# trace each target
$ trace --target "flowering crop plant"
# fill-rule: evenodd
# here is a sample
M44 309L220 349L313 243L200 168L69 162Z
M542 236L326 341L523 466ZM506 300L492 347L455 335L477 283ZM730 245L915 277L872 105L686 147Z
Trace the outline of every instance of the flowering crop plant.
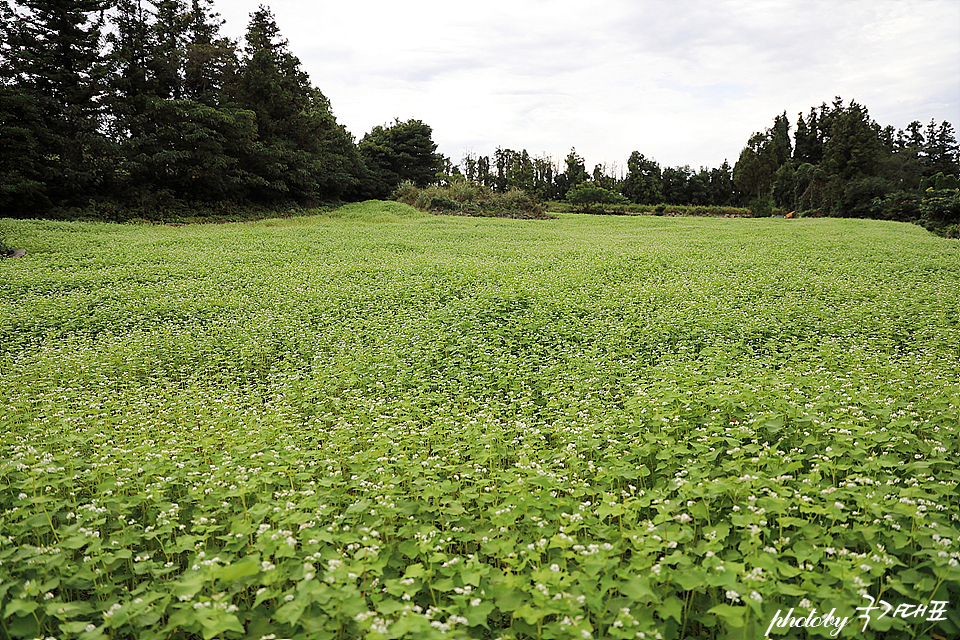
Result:
M397 203L369 202L314 216L222 225L156 226L2 220L3 231L28 256L0 263L0 638L80 639L689 638L830 637L833 621L849 617L843 637L944 639L960 635L960 245L909 225L874 221L582 216L533 221L431 216ZM896 610L865 625L856 618L868 597ZM910 614L935 600L939 618Z

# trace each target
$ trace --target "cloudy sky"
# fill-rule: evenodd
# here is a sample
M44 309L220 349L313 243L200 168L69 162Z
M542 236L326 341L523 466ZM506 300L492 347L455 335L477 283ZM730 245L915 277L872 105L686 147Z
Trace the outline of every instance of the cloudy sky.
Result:
M330 99L336 116L358 139L375 125L417 117L431 126L440 151L458 164L465 151L491 156L497 146L563 159L572 146L586 159L588 169L601 162L623 166L634 149L666 166L716 167L725 159L735 162L749 136L770 126L774 117L785 110L793 124L798 114L838 96L864 104L878 123L903 128L912 121L948 120L960 130L960 2L953 0L542 0L323 2L315 0L215 0L215 7L226 21L223 33L237 39L244 33L250 12L265 3L273 12L281 32L313 81Z

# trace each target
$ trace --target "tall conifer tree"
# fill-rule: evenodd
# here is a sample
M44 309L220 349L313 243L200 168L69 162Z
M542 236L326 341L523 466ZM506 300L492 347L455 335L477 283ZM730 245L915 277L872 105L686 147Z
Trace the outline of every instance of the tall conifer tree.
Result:
M110 3L106 0L20 0L15 9L7 2L3 2L3 80L6 104L18 114L12 119L15 127L4 134L16 137L30 149L32 177L25 183L43 186L31 189L36 196L43 194L46 202L54 204L81 204L103 189L111 174L109 142L103 133L106 66L101 53L104 13ZM27 122L30 133L26 136L14 133L17 126L22 130Z
M363 166L352 137L334 118L327 98L312 86L297 57L290 52L270 10L262 7L251 15L234 93L238 106L255 112L258 138L251 152L244 158L244 167L250 177L250 194L257 199L267 201L329 199L358 192L363 178Z

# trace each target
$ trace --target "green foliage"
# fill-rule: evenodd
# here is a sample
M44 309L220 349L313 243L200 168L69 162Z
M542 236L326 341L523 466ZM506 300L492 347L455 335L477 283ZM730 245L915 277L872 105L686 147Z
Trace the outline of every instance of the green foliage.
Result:
M921 217L920 206L923 199L921 195L913 192L901 192L890 193L882 198L876 199L872 202L873 209L870 217L901 222L918 222Z
M643 154L633 151L627 162L628 172L622 187L622 194L632 202L639 204L655 204L663 201L663 194L661 180L661 170L659 164L654 160L645 158Z
M842 198L836 213L842 217L879 217L875 208L875 204L878 200L882 200L890 191L890 183L878 177L869 177L850 181L845 184Z
M36 133L40 123L40 110L35 96L11 87L0 85L0 148L4 149L0 157L0 210L9 215L28 215L32 212L46 209L50 204L46 194L38 159L40 155L39 144Z
M774 204L772 198L766 197L768 198L760 198L749 201L747 208L751 211L752 216L760 218L771 217L774 213Z
M822 165L829 174L839 176L841 180L850 181L876 176L883 151L880 139L880 128L870 117L865 107L851 100L849 106L836 108L832 116L832 122L828 140L825 145Z
M957 146L952 125L946 122L938 126L932 120L925 130L918 121L911 123L905 132L889 126L883 129L871 119L866 108L853 101L846 104L838 97L831 104L812 109L807 117L799 116L795 137L796 143L791 158L786 114L776 117L773 128L752 136L734 170L734 177L740 189L753 194L755 202L771 197L776 206L821 215L874 218L917 222L940 233L952 223L938 222L941 218L950 218L949 207L941 212L937 203L928 215L918 210L923 188L936 186L938 174L946 189L955 187L947 176L959 168Z
M4 60L0 60L0 140L9 151L0 162L0 204L5 215L40 215L55 217L70 211L127 207L133 211L111 215L115 220L138 216L159 220L170 210L192 205L232 207L284 203L306 204L361 196L368 177L352 136L334 119L328 99L310 83L266 7L253 12L240 58L236 43L219 35L220 21L209 0L119 0L113 4L97 0L58 0L54 2L25 2L15 12L6 1L0 5Z
M308 202L358 195L368 175L351 136L334 118L328 100L318 89L311 87L298 58L289 51L269 10L262 7L251 16L246 36L246 45L238 73L236 94L238 105L256 113L257 137L250 151L242 156L241 168L248 177L246 190L255 200Z
M769 135L755 134L742 151L734 169L733 178L737 186L742 192L753 195L755 200L760 199L768 192L772 185L778 167L776 163L776 156L771 145Z
M419 120L412 119L402 122L396 119L392 125L375 127L362 138L359 144L359 152L369 172L368 192L375 197L385 197L392 192L404 181L410 181L417 187L422 188L433 182L441 166L441 157L436 152L437 146L432 139L432 127Z
M931 189L935 191L943 191L960 189L960 178L954 174L945 174L940 172L924 180L923 185L925 191Z
M751 217L752 213L749 208L710 205L706 206L671 205L662 203L655 205L617 204L604 206L605 212L620 215L652 215L712 217ZM547 209L554 212L571 212L575 209L569 202L550 202Z
M596 213L604 211L605 205L624 204L628 202L627 198L617 193L612 192L600 186L594 182L582 182L568 191L565 200L573 205L576 210L583 213Z
M556 184L555 197L559 199L565 199L568 191L582 182L589 180L590 177L586 170L584 159L577 153L575 148L572 148L564 160L565 167L564 171L556 176L555 181Z
M950 237L957 237L956 231L960 223L960 190L956 189L935 190L928 189L920 205L921 220L925 227L934 230L942 229L946 235L948 230Z
M526 193L521 190L513 188L503 193L459 178L452 180L445 186L433 185L421 189L409 181L403 181L393 194L394 199L415 207L421 211L471 216L490 217L540 218L549 217L544 214L542 206Z
M14 148L22 160L26 151L25 175L5 170L2 198L23 193L40 210L49 204L74 204L98 192L111 178L111 145L102 133L106 67L101 54L101 42L104 25L103 11L107 3L103 0L57 0L20 2L15 12L6 1L0 8L0 36L4 44L0 70L0 84L4 89L0 109L14 108L14 119L0 121L0 138L15 140Z
M856 619L864 592L894 604L960 599L959 386L956 246L912 227L862 220L734 220L565 216L548 228L517 221L417 215L402 203L367 202L322 216L184 227L5 220L31 259L1 262L0 393L0 627L11 638L380 638L636 638L762 637L777 610L830 611ZM890 619L889 637L948 638L959 632L952 611L944 621Z

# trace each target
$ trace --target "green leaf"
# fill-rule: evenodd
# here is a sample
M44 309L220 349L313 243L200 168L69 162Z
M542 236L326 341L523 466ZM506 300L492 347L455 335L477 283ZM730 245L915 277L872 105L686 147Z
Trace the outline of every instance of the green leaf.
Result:
M468 620L469 626L482 626L488 629L487 618L494 609L494 604L490 601L482 601L479 605L471 607L466 611L465 616Z
M404 575L405 578L411 578L415 579L424 577L426 575L424 567L421 563L413 563L415 564L408 565L405 570Z
M746 623L746 618L748 610L747 607L737 607L723 603L715 606L709 609L706 613L712 613L718 616L728 625L735 628L742 628Z
M8 618L14 615L21 616L26 616L34 612L39 606L39 605L36 601L18 598L10 601L6 606L4 612L4 617Z
M45 606L45 611L47 615L63 620L83 615L88 615L94 613L94 608L89 602L85 601L60 602L50 601Z
M221 568L219 572L219 579L225 582L231 582L241 578L256 575L261 571L259 554L254 555L247 556L236 562Z
M663 620L670 618L674 619L678 623L682 621L684 606L684 602L675 596L670 596L663 601L663 603L656 608L658 613Z
M678 584L684 591L690 591L705 586L707 582L707 573L705 570L696 568L689 568L678 572L674 577L674 582Z
M636 602L648 602L656 597L650 586L649 579L647 576L639 576L631 578L625 582L620 582L617 586L618 590L625 596Z

